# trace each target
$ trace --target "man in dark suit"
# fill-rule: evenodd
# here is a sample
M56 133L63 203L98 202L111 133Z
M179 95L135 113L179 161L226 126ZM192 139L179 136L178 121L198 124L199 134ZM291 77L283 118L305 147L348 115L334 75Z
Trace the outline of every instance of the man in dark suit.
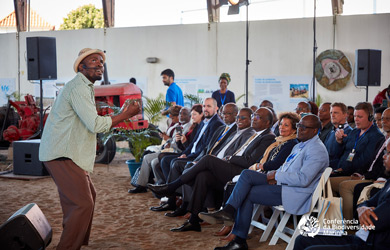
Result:
M162 171L166 179L168 180L169 175L171 168L176 161L183 161L184 163L192 161L196 159L196 158L209 143L211 138L215 132L219 127L224 125L224 122L220 118L217 113L218 108L216 100L212 98L206 98L203 105L203 111L205 119L201 124L194 139L191 143L182 153L179 157L170 155L163 158L160 163ZM174 202L171 201L171 203L164 203L159 206L154 206L150 208L153 211L161 211L174 210L176 206Z
M222 116L226 126L221 126L214 134L207 148L196 158L194 162L190 162L186 165L182 164L184 162L176 161L170 172L167 183L171 182L179 178L184 172L189 170L195 163L200 161L205 155L213 155L220 159L221 159L226 155L231 155L249 139L256 131L251 127L251 120L252 110L245 108L241 109L237 117L237 113L232 111L237 110L237 106L233 103L230 104L226 104L223 109ZM173 217L183 215L187 213L187 208L192 192L192 188L188 185L183 185L181 192L183 199L183 203L180 208L171 213L167 213L166 216ZM208 207L214 207L214 200L212 195L207 198L208 203ZM175 198L171 200L172 206L175 206Z
M165 156L161 162L161 167L164 174L167 179L169 174L171 163L172 161L181 160L189 161L193 161L209 143L212 136L218 127L219 127L225 124L220 118L217 113L218 108L216 100L212 98L206 98L203 105L203 111L205 119L201 124L194 139L191 143L182 153L179 157L170 158L165 159Z
M361 204L357 209L359 216L360 225L367 228L368 230L361 229L354 235L349 235L340 237L328 236L315 236L314 238L301 236L298 236L295 241L294 250L307 249L376 249L390 249L390 215L389 211L390 207L390 183L389 178L383 189L369 200ZM383 157L383 162L388 174L390 171L390 143L386 147L386 152Z
M224 143L230 136L230 135L236 131L237 126L235 122L238 111L238 107L233 103L227 103L224 108L224 114L222 117L225 124L217 128L210 140L208 146L204 148L194 161L198 161L203 156L206 154L219 152L220 148ZM173 195L168 198L167 204L163 204L158 207L150 208L154 211L160 211L175 210L174 212L165 214L169 217L174 217L184 215L186 212L186 204L182 204L182 209L176 209L176 195ZM167 177L167 184L171 181L176 180L181 174L185 168L187 163L191 164L191 160L187 158L179 159L171 161L169 173Z
M336 132L341 129L343 130L344 134L348 135L353 129L347 124L348 111L347 107L344 103L338 102L334 102L336 103L331 104L330 115L331 113L331 122L333 125L333 129L327 136L324 142L325 147L326 146L329 156L329 165L332 169L336 168L339 162L340 154L337 143L335 135Z
M171 231L177 232L190 231L201 231L198 214L202 210L208 190L216 190L223 191L224 185L236 175L240 174L242 170L247 168L256 162L261 159L266 149L274 140L275 136L270 129L272 125L273 117L272 112L267 108L259 108L252 116L252 127L257 132L252 136L240 147L235 150L233 154L222 159L209 155L205 156L196 164L179 178L173 182L163 185L148 185L149 188L156 193L163 195L168 195L173 193L176 189L184 184L193 183L193 191L189 207L191 214L189 221L187 221L180 227L171 229Z

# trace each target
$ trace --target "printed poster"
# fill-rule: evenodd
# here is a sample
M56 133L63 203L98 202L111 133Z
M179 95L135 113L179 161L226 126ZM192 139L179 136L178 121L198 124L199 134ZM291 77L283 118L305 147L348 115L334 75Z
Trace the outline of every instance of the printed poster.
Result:
M306 101L311 98L311 86L312 76L254 76L253 92L254 94L253 104L259 106L263 100L269 100L274 104L274 108L276 112L290 111L294 111L297 104L302 101Z

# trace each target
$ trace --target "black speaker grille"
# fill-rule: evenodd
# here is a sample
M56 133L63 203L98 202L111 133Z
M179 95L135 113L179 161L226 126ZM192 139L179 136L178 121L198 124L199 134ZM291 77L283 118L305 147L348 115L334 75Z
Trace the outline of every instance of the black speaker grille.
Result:
M56 51L56 41L54 37L26 37L27 56L27 60L28 80L50 80L57 79L57 74Z

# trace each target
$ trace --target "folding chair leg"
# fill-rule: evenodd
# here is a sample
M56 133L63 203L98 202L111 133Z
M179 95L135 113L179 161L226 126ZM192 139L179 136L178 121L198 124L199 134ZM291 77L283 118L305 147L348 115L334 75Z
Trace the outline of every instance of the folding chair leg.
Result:
M273 227L277 221L278 217L281 212L280 210L275 209L271 217L268 222L266 227L260 239L260 242L263 242L267 240L271 232Z
M279 224L279 225L275 231L275 232L269 244L270 245L275 245L280 237L282 239L286 242L289 243L290 239L291 238L284 233L283 232L290 216L292 214L285 212L283 217Z
M258 204L254 204L254 211L252 217L252 221L256 221L260 216L263 212L264 208L264 206ZM249 229L248 234L250 234L253 230L254 225L252 223Z
M300 234L300 230L299 230L306 222L308 220L311 213L310 211L309 213L302 215L302 216L298 223L297 227L296 227L294 232L286 248L286 250L292 250L294 246L296 237Z
M290 241L287 246L285 250L292 250L294 246L296 237L299 235L299 230L297 227L295 231L294 232L294 233L291 238Z

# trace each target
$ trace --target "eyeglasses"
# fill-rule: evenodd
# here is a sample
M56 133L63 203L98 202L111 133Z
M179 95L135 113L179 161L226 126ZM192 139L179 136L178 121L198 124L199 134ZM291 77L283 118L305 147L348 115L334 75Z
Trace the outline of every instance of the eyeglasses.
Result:
M222 112L223 117L224 116L228 115L232 115L234 113L228 112Z
M301 130L311 129L315 129L317 128L313 127L306 126L300 123L296 123L297 130L298 129L303 129Z
M383 117L382 116L381 121L390 121L390 117Z
M255 118L259 120L261 120L262 119L260 115L256 114L252 114L251 117L252 119L256 119Z
M249 117L237 115L236 118L237 120L241 119L239 120L244 120L248 118Z

